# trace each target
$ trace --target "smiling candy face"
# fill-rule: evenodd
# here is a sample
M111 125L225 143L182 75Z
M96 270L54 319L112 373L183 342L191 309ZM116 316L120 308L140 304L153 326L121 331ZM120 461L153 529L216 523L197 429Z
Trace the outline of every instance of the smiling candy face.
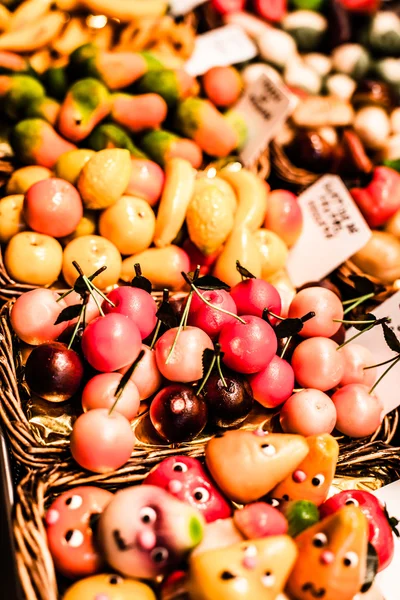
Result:
M99 526L99 540L107 561L113 568L129 577L152 579L176 566L202 539L204 527L204 520L199 512L158 487L147 485L140 485L117 492L100 519Z
M305 438L299 435L283 434L268 434L259 430L252 431L236 430L217 435L208 442L206 449L206 464L213 478L222 491L230 499L240 503L247 503L257 500L269 492L298 466L305 457L309 450Z
M103 562L98 550L94 544L91 524L93 517L100 514L113 497L111 492L90 486L81 486L73 489L60 495L53 503L46 514L45 520L47 531L48 544L57 571L69 578L82 577L96 573L101 567Z
M336 465L338 459L339 447L337 442L330 434L322 434L305 438L309 448L309 452L305 458L297 468L289 475L271 492L270 496L287 500L299 500L306 499L318 505L324 501L327 495L334 476Z
M326 600L351 600L356 593L360 591L365 577L368 536L367 520L359 508L353 506L349 506L309 528L295 538L299 552L299 556L288 580L287 591L294 600L312 600L319 598Z
M180 500L199 510L207 522L212 522L218 519L224 519L230 517L232 513L231 507L209 478L200 462L196 459L182 456L168 458L164 460L152 470L146 478L145 483L151 485L155 485L164 489Z
M213 600L217 599L242 600L275 600L276 596L283 590L287 578L296 559L297 553L296 545L289 536L272 536L264 539L241 542L226 548L206 552L190 557L189 581L190 599L195 600Z
M81 580L68 589L62 600L156 600L156 596L150 588L142 582L124 578L118 575L106 574L101 574Z

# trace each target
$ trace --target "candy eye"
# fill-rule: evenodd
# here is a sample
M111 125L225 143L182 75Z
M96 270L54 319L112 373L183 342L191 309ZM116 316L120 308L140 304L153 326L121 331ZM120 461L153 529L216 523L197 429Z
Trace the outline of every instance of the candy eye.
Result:
M267 456L271 456L275 455L276 451L276 449L273 445L264 443L266 444L264 444L261 445L261 451Z
M318 548L321 548L327 545L328 542L327 537L324 533L317 533L313 538L313 545Z
M347 567L353 567L358 565L359 560L358 555L354 552L351 551L346 553L343 559L343 564Z
M111 575L109 579L109 584L112 585L117 585L124 582L123 578L117 575Z
M312 478L311 482L313 486L317 487L322 485L325 481L325 479L324 475L320 474Z
M188 469L187 465L181 462L176 462L173 467L173 471L178 472L186 472Z
M65 503L71 510L75 510L81 507L83 503L83 499L81 496L77 495L73 495L67 499Z
M353 505L357 507L359 506L359 502L355 499L353 498L349 498L345 503L345 505Z
M279 506L280 504L279 500L275 498L268 498L264 500L266 501L265 502L275 508Z
M139 516L141 521L146 524L151 524L155 522L157 518L157 515L154 509L150 507L145 507L140 510Z
M235 578L235 575L230 572L225 570L220 574L220 578L223 580L230 580Z
M84 537L82 532L78 530L68 530L65 535L65 539L68 545L74 548L81 546L84 540Z
M161 547L157 547L152 550L150 556L154 563L160 564L166 562L169 556L168 550L165 548Z
M271 571L266 571L262 577L261 580L263 585L268 588L273 587L275 583L275 577L272 573Z
M208 490L203 487L199 487L195 489L193 493L193 497L196 501L200 503L204 503L208 501L210 498L210 494Z

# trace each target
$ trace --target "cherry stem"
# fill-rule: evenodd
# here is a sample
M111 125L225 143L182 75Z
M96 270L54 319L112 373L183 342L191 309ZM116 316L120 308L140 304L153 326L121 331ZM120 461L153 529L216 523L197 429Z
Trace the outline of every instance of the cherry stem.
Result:
M221 363L221 359L220 354L218 348L219 348L219 344L216 345L217 351L217 366L218 372L224 388L228 387L227 386L227 384L222 372Z
M397 355L387 360L380 363L375 364L370 366L364 367L363 366L363 370L366 370L371 369L377 367L383 366L390 363L394 361L398 358L399 355Z
M281 353L280 357L282 360L284 356L292 339L293 336L289 336L285 344Z
M285 318L272 312L269 308L264 308L263 311L263 318L265 314L266 315L269 316L269 315L278 320L283 321L285 320Z
M74 291L74 289L72 288L65 292L61 295L59 297L56 301L57 303L64 299L66 297Z
M367 300L374 297L375 293L370 293L365 295L348 301L344 301L342 305L347 305L347 304L351 305L347 307L343 314L345 315L350 312L355 308Z
M310 311L300 318L303 324L304 323L311 319L315 317L316 313L314 311Z
M372 394L376 387L387 374L400 360L400 354L399 354L392 363L377 380L369 391L369 394Z
M142 276L142 272L141 268L140 263L135 263L134 265L135 275L136 277L140 277Z
M373 323L376 321L372 320L346 320L332 319L333 322L345 324L366 324Z
M155 344L157 340L158 335L160 330L161 324L161 320L158 319L154 334L152 340L150 347L151 351L153 349Z
M196 396L199 396L210 376L216 362L217 358L218 357L214 354L213 358L205 376L204 377L199 388L196 393Z
M192 299L193 293L192 290L188 295L187 299L183 314L182 315L180 323L172 345L167 357L165 364L168 364L172 356L174 350L176 346L178 338L181 332L185 325L184 325L187 320L188 315Z
M353 341L365 332L368 331L373 328L376 322L377 321L373 321L371 325L368 327L359 332L344 342L335 349L338 350L339 350L349 343Z
M85 328L85 325L86 309L88 301L90 296L89 292L86 292L78 319L72 334L70 341L68 345L68 349L70 349L71 348L82 320L83 320L83 324Z
M126 372L122 377L114 395L115 400L108 413L108 416L110 416L114 410L124 391L126 386L130 380L132 375L146 352L142 349L137 357L130 367L128 368Z
M105 315L100 305L96 296L93 292L93 290L89 280L84 274L83 276L83 280L86 285L87 286L89 291L93 298L98 309L100 314L104 317Z

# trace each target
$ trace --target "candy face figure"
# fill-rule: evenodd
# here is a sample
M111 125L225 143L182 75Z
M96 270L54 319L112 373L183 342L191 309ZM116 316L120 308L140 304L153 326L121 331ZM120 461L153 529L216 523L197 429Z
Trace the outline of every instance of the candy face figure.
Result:
M351 600L355 594L361 590L366 572L366 562L368 538L368 530L367 521L360 508L348 506L322 521L307 529L295 538L299 552L299 556L288 580L287 591L290 597L296 600L311 600L318 598L325 600Z
M68 589L62 600L157 600L154 592L146 585L142 582L124 578L119 575L107 574L101 574L81 580Z
M73 489L60 495L53 503L47 512L45 520L49 548L57 571L67 577L72 578L83 577L98 572L102 566L103 560L93 541L92 520L100 514L113 497L111 492L90 486L81 486Z
M321 434L305 438L309 448L309 453L296 469L272 490L270 496L287 500L299 500L306 499L318 505L324 501L327 495L334 476L336 465L338 459L339 447L337 442L330 434Z
M274 600L284 587L288 576L297 556L296 545L289 536L274 536L268 538L237 543L227 548L205 552L191 557L189 564L189 588L191 600Z
M281 481L294 471L308 453L308 446L304 437L298 435L282 434L268 434L260 430L251 431L237 430L218 434L208 442L206 449L206 464L213 478L224 494L230 499L240 503L248 503L256 500L269 492Z
M145 484L154 485L163 488L180 500L199 510L207 522L212 522L218 519L224 519L231 516L232 510L230 506L213 484L199 461L193 458L182 456L178 456L165 459L151 471L145 480Z
M387 567L390 563L394 554L394 541L392 529L387 516L385 512L384 507L374 495L366 491L352 490L346 490L334 495L325 502L320 508L321 519L334 513L345 506L358 506L368 520L369 528L369 540L377 552L379 564L379 571Z
M118 571L129 577L151 579L170 570L180 562L202 539L204 527L204 520L199 512L158 487L147 485L139 485L117 492L100 519L98 532L100 544L108 564Z

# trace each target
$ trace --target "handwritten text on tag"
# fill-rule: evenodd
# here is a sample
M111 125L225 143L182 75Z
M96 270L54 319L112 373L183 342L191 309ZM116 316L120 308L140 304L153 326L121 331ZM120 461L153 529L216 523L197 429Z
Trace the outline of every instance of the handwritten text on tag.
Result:
M203 74L213 67L218 66L226 66L246 61L255 57L258 52L257 48L250 38L246 34L241 27L234 25L226 25L196 37L195 47L192 55L185 65L185 70L194 77Z
M169 5L170 14L173 16L179 16L184 15L188 13L201 4L205 4L208 0L170 0Z
M299 239L290 251L287 266L288 272L293 284L298 287L308 282L322 279L364 246L372 233L350 195L342 180L337 176L326 174L299 196L298 200L303 216L303 229Z
M235 107L234 111L241 114L247 124L248 134L246 143L240 154L241 160L246 167L252 165L259 156L266 148L269 142L282 124L288 117L292 107L290 94L285 91L284 87L271 80L267 75L263 74L245 91Z
M389 371L377 386L374 391L381 401L384 407L385 415L389 412L400 405L400 361ZM364 333L355 341L370 350L373 356L373 364L377 364L397 356L387 345L384 339L382 328L378 326ZM389 317L392 321L388 325L394 332L399 339L400 337L400 292L397 292L377 308L371 311L377 318ZM359 332L354 328L350 328L346 333L346 340ZM377 379L388 368L389 364L377 368Z

